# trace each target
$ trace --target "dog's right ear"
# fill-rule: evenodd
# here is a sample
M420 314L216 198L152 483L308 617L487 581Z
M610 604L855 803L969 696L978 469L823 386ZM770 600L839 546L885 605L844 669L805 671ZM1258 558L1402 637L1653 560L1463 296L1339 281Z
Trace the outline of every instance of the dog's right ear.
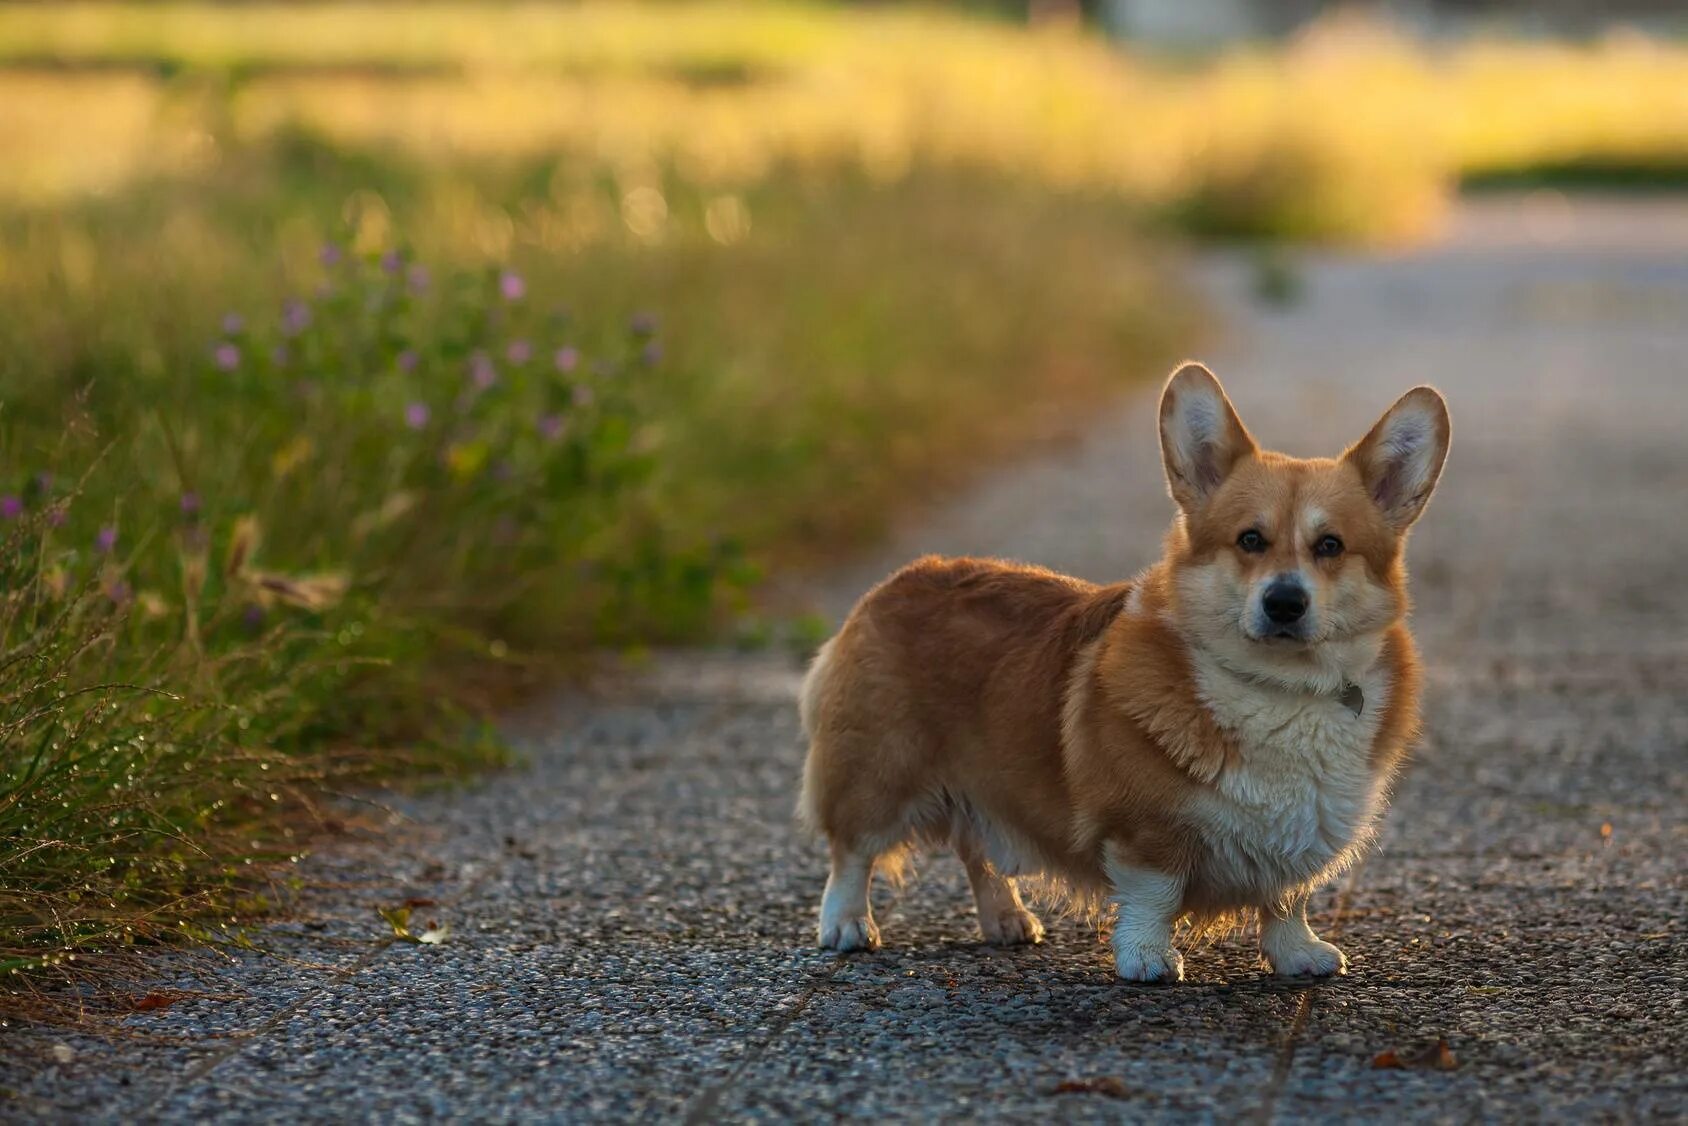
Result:
M1238 460L1256 451L1256 444L1242 423L1216 377L1201 363L1186 362L1172 374L1162 394L1159 413L1161 449L1170 493L1183 512L1193 513L1200 508L1231 472Z

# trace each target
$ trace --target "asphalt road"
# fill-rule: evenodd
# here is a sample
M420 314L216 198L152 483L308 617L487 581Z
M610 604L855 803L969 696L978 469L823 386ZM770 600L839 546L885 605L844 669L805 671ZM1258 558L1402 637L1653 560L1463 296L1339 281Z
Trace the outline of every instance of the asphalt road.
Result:
M1202 264L1229 327L1209 359L1259 438L1294 453L1335 453L1410 384L1433 381L1449 395L1456 433L1449 468L1411 547L1418 633L1428 661L1427 734L1372 855L1316 903L1315 928L1346 948L1351 975L1322 985L1274 982L1241 937L1187 952L1187 983L1158 989L1117 983L1099 936L1076 920L1053 921L1045 946L1003 951L980 946L959 863L933 858L910 889L877 905L886 950L837 959L810 947L825 859L791 821L802 750L793 703L799 670L780 655L683 654L511 720L533 763L468 790L403 799L408 820L383 847L343 847L313 860L309 919L269 930L270 956L244 956L211 972L174 956L159 960L157 988L210 991L132 1018L116 1039L0 1028L0 1117L38 1120L817 1119L838 1117L1155 1119L1472 1118L1679 1119L1688 1109L1688 877L1688 312L1688 200L1558 206L1505 199L1467 206L1442 245L1400 256L1319 255L1302 260L1303 298L1281 310L1254 303L1242 260ZM919 518L869 556L786 593L838 613L886 569L923 550L1011 555L1102 579L1127 575L1152 558L1167 517L1148 392L1101 418L1084 437L1002 471ZM452 926L441 945L383 944L373 907L412 897L439 901L416 912ZM1446 1040L1457 1070L1375 1069L1373 1057Z

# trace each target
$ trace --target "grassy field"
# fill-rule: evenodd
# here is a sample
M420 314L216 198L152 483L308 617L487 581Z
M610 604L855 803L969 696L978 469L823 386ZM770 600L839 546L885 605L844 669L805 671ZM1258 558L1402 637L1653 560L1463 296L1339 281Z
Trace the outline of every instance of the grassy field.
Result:
M849 166L882 183L930 165L989 171L1057 189L1102 192L1183 227L1219 233L1391 242L1431 232L1458 182L1560 167L1680 175L1688 145L1688 47L1621 35L1581 45L1478 41L1423 49L1362 21L1330 19L1284 49L1239 49L1210 60L1174 62L1124 54L1093 38L1060 28L1033 31L919 9L704 2L692 4L114 4L0 5L0 147L23 156L0 167L0 196L46 202L162 174L191 174L219 160L220 146L300 127L344 145L395 147L426 158L524 159L569 149L622 174L661 164L694 186L739 190L794 167L822 173Z
M1162 369L1193 331L1190 302L1119 205L933 170L883 186L856 176L773 176L739 193L698 190L664 174L629 185L559 158L492 168L364 154L299 134L226 150L203 176L136 186L114 197L0 216L0 504L9 574L4 660L23 676L1 696L0 969L202 924L204 906L254 894L244 876L308 840L321 793L367 772L457 770L498 757L478 720L503 689L589 647L692 638L731 618L764 569L860 541L906 498L1057 425L1113 388ZM577 223L569 253L551 251L548 230Z
M766 569L819 559L870 536L902 502L1060 426L1128 381L1160 372L1199 338L1199 314L1147 230L1386 242L1425 236L1462 178L1580 167L1669 176L1688 152L1688 51L1625 39L1579 47L1472 44L1429 54L1362 25L1329 24L1289 48L1175 63L1132 58L1067 30L1029 31L930 12L765 5L65 4L0 7L0 667L0 969L21 991L103 953L177 933L238 942L235 922L285 890L289 862L336 816L322 796L367 777L470 770L502 757L484 719L507 692L594 648L697 638L738 620Z

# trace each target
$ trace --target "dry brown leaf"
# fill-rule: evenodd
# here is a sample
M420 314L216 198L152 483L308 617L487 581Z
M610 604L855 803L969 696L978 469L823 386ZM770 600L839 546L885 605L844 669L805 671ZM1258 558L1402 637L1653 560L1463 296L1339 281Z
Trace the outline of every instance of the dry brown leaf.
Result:
M168 1008L182 998L178 995L153 992L133 1000L133 1008L137 1011L150 1011Z
M1375 1069L1400 1069L1452 1071L1460 1066L1450 1049L1447 1040L1443 1038L1420 1050L1403 1054L1394 1049L1387 1050L1374 1057L1371 1066Z
M1108 1076L1099 1077L1065 1080L1057 1084L1053 1090L1054 1094L1077 1093L1092 1093L1114 1098L1129 1098L1130 1090L1119 1078Z

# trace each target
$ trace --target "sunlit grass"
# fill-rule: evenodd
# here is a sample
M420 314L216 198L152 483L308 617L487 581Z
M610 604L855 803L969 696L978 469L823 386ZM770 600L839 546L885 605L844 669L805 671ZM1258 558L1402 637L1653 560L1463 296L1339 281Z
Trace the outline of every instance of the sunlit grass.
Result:
M0 9L0 60L66 69L4 75L10 148L27 155L0 171L0 194L45 202L139 177L206 167L220 145L302 125L348 146L394 145L420 157L531 157L566 150L620 175L657 162L695 185L744 188L782 168L852 166L883 182L932 165L985 170L1048 186L1106 192L1146 211L1214 231L1399 242L1432 231L1461 178L1581 161L1611 167L1680 167L1688 150L1688 48L1626 35L1584 45L1478 42L1423 49L1367 23L1332 19L1282 49L1245 49L1177 65L1129 54L1069 29L1032 30L918 9L851 10L790 4L582 5L69 5Z
M715 65L787 68L835 54L843 42L859 53L887 28L953 27L953 18L890 10L863 18L849 10L810 5L717 2L645 5L601 0L581 4L452 2L394 3L379 2L210 4L201 3L77 3L0 5L0 60L138 64L168 68L241 69L294 65L323 66L366 65L445 69L643 70L658 67L706 71Z

